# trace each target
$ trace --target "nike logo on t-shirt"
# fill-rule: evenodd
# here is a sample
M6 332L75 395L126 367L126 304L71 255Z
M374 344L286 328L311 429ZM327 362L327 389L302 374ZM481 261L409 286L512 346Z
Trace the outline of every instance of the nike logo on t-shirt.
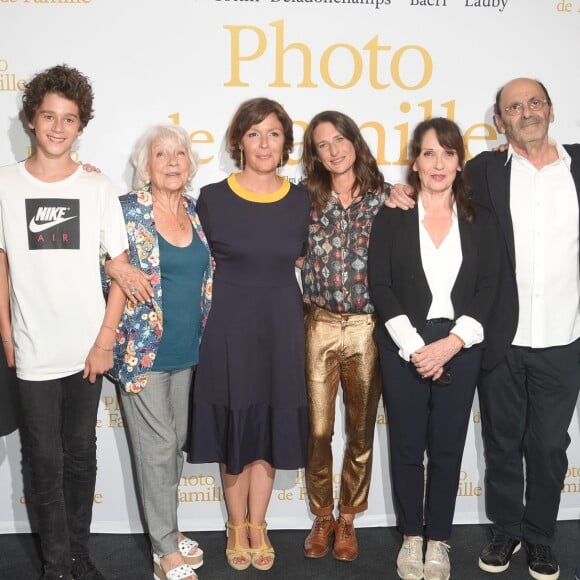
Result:
M26 208L26 220L28 240L28 246L30 250L80 250L80 200L73 198L25 198Z
M50 228L70 220L75 218L76 216L64 218L59 218L48 222L40 223L40 224L35 221L35 218L32 218L29 224L29 228L31 232L36 233L44 231Z

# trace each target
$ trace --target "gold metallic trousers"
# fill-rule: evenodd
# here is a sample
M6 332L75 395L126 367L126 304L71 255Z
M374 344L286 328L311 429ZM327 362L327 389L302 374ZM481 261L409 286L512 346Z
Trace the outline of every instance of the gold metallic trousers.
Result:
M335 419L335 404L339 381L342 387L345 412L346 445L342 468L339 509L343 513L357 513L367 509L372 466L372 452L377 410L381 392L377 347L372 336L376 318L371 314L335 314L318 307L308 306L305 317L306 335L306 371L309 417L309 435L308 464L306 470L306 484L312 513L321 516L332 513L334 508L333 487L333 462L331 445Z

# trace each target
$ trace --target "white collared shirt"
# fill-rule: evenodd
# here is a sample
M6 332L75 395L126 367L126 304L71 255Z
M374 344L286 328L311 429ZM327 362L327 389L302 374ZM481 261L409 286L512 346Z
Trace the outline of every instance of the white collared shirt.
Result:
M517 330L513 341L514 345L541 348L568 344L580 337L580 317L579 226L578 196L570 170L570 157L563 147L554 143L558 152L558 160L537 170L528 160L508 147L508 161L511 157L510 207L514 233L516 272L519 303L519 317Z
M446 318L453 320L455 316L451 295L462 261L461 241L458 226L456 203L453 204L452 215L452 225L447 235L437 248L423 224L425 212L420 196L418 202L419 237L422 266L433 298L428 312L427 319ZM415 329L406 315L400 315L386 321L386 328L394 342L399 348L399 355L408 362L411 355L425 344L422 338ZM459 336L464 343L464 347L468 348L482 341L484 337L483 327L478 321L471 317L463 315L459 317L450 332Z

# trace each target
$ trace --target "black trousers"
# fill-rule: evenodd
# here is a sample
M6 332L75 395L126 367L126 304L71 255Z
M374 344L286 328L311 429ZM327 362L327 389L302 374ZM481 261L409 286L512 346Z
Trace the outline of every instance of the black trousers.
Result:
M380 345L380 359L383 382L383 393L388 420L391 473L394 506L399 530L405 535L424 535L430 539L444 541L450 537L459 481L463 453L480 364L482 351L478 348L464 350L447 365L452 383L445 385L423 379L418 375L413 364L405 362L392 350ZM447 335L453 323L449 322L429 324L421 335L427 344ZM427 452L427 478L425 482L424 452Z
M96 421L102 382L102 376L93 384L82 378L82 372L67 377L45 381L31 381L19 380L22 411L21 437L23 460L30 479L24 493L37 521L45 573L49 577L70 577L71 554L88 555L88 546L96 477Z
M511 347L503 361L492 370L481 372L479 394L486 465L485 489L487 517L493 522L492 532L524 539L530 543L551 544L554 536L561 492L568 465L566 451L570 441L568 430L578 395L580 384L580 339L569 345L542 349Z
M17 429L20 423L20 409L16 375L14 369L8 368L4 354L3 349L0 347L0 436L7 435Z

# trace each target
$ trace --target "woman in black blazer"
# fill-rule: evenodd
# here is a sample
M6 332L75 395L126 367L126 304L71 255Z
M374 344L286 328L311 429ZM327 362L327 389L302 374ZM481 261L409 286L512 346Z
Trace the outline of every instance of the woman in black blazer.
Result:
M457 124L437 117L416 126L410 146L409 183L417 193L418 203L409 211L384 207L375 218L369 243L369 279L371 296L380 320L376 332L383 378L383 394L388 416L393 493L399 528L405 538L396 562L399 578L411 580L447 580L450 576L448 549L463 451L480 364L485 323L493 302L499 277L499 253L494 219L488 211L472 202L462 173L465 157L463 140ZM428 540L425 560L423 564L423 536ZM424 452L428 455L426 485L424 471Z

